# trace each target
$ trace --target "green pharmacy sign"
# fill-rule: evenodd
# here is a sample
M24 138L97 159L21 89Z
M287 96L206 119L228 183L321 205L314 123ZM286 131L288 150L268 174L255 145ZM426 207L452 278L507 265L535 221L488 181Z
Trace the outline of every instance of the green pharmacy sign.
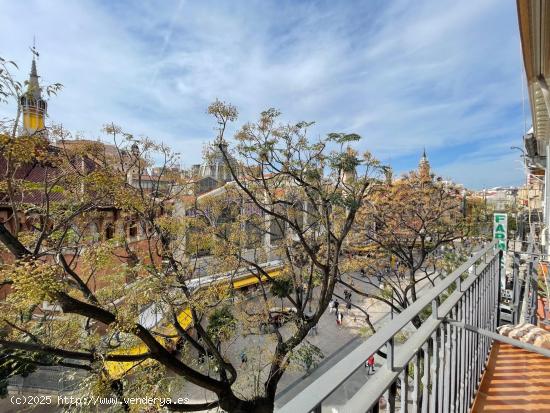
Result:
M494 213L494 220L493 239L497 239L497 247L504 251L506 250L507 240L507 213Z

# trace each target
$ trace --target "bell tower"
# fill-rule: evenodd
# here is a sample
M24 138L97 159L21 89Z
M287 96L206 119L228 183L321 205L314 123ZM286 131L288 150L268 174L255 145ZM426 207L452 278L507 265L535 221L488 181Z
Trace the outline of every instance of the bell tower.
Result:
M427 157L425 149L424 150L418 166L418 170L420 177L427 179L431 178L430 177L431 172L430 168L430 164Z
M43 130L45 127L45 119L47 111L47 102L41 98L41 89L39 85L36 64L36 59L39 55L34 45L31 49L33 56L30 75L27 84L27 89L20 99L20 105L23 117L23 134L28 135L32 135Z

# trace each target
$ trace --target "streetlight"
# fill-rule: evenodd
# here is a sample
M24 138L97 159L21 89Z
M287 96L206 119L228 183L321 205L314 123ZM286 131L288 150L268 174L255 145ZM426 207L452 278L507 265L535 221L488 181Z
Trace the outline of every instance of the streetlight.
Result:
M528 175L529 177L528 168L528 163L527 161L528 157L526 154L524 149L517 146L511 146L510 149L513 150L515 149L520 151L522 153L521 157L523 157L524 161L524 169L526 173L526 184L525 184L527 191L527 196L529 199L529 190L528 186L529 182ZM518 216L517 209L517 193L514 197L514 208L516 208L516 226L517 224L517 214ZM530 207L529 209L529 223L530 221Z
M521 148L517 146L511 146L510 149L513 150L515 149L520 151L522 152L522 156L524 157L526 156L525 153L524 149Z

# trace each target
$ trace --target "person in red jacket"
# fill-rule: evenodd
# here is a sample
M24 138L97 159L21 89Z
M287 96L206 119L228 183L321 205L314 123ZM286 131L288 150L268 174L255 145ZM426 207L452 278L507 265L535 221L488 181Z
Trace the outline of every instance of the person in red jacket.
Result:
M374 373L375 372L374 367L374 355L371 355L367 360L365 364L365 365L367 368L367 374L369 375L372 369L372 373Z

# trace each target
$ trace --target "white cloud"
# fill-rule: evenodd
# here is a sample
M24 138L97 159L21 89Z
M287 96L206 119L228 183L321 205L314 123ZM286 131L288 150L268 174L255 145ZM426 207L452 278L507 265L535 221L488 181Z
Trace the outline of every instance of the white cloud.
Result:
M516 152L501 156L492 156L484 159L465 157L467 158L461 158L438 169L437 173L443 176L452 177L455 182L474 182L470 189L478 189L509 185L518 186L525 183L525 170L523 165Z
M30 58L27 48L36 33L41 54L39 69L45 82L61 81L66 89L50 104L51 119L95 136L104 122L113 120L136 134L147 134L183 151L186 164L198 163L203 141L211 138L213 124L204 111L211 100L220 98L238 105L243 123L254 118L261 110L274 105L291 121L317 120L316 135L332 131L356 131L366 138L362 145L387 161L419 152L423 145L434 152L474 143L488 148L496 141L519 139L522 133L519 41L514 3L495 1L417 1L324 3L320 2L196 2L174 1L152 2L70 2L38 1L18 2L0 0L0 39L9 39L0 46L0 56L19 61L25 77ZM461 173L458 164L448 163L447 170L470 186L480 186L482 174ZM476 164L475 158L468 158L474 170L490 172L489 163ZM500 176L504 185L513 180L512 173ZM493 162L506 162L507 158L495 157ZM0 114L8 114L8 108L0 108Z

